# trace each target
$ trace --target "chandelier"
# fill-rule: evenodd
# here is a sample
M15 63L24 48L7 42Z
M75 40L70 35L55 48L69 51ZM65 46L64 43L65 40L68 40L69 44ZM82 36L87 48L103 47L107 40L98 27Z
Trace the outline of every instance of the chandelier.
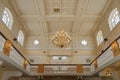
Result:
M57 31L57 33L53 36L52 41L53 45L55 45L57 47L64 48L68 46L71 42L72 40L70 36L69 36L67 32L64 31L64 29L60 30L62 31Z

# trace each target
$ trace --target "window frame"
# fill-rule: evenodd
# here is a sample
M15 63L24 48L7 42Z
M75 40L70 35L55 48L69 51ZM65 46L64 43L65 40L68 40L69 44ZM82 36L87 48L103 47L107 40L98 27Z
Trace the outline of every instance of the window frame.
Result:
M110 30L112 31L120 21L120 14L117 8L116 8L112 10L109 16L108 21Z
M3 10L2 20L3 22L10 31L12 28L13 21L13 17L11 11L7 8L5 6L4 12Z
M101 43L102 43L104 39L103 38L103 34L101 30L99 31L98 32L96 38L98 47Z
M20 30L18 33L17 41L22 45L23 45L24 41L24 35L22 31Z

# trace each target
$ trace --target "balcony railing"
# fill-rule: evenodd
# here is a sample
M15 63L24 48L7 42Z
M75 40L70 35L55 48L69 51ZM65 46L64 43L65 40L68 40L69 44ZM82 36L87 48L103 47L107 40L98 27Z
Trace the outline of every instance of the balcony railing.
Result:
M24 67L23 64L24 66L24 62L25 58L22 56L21 55L16 49L16 48L13 47L9 54L8 58L12 60L13 61L22 68L24 68ZM7 41L5 37L2 35L0 35L0 52L3 52L4 53L3 49L6 41ZM30 64L28 62L26 69L26 71L30 72Z
M114 59L115 59L116 55L115 57L116 53L115 55L113 51L112 52L112 47L110 46L114 43L112 43L105 49L104 50L100 55L101 56L99 56L95 59L97 63L97 69L98 69L110 61ZM53 68L54 69L50 68L48 68L52 66L48 66L48 67L47 69L45 65L44 68L44 74L47 73L77 73L75 64L74 66L66 66L66 69L63 68L63 66L56 66L58 67L57 69ZM25 59L26 59L14 46L12 50L11 50L9 55L8 58L12 60L22 68L24 68ZM95 71L96 69L94 62L94 60L92 63L86 66L84 65L82 66L83 72L81 73L86 74L87 74ZM29 72L34 73L33 75L35 75L39 74L38 71L38 66L34 67L36 68L30 68L34 66L30 64L28 60L27 66L26 64L26 68L25 70ZM4 45L6 41L6 39L2 34L1 32L0 39L0 51L3 52ZM117 41L119 49L120 49L120 36L116 39L114 40Z

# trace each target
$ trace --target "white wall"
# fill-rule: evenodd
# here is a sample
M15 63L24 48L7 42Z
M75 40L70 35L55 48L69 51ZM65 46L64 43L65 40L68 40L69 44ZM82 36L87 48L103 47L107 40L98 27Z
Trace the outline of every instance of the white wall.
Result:
M108 40L106 43L102 42L97 48L96 50L98 51L95 53L100 54L98 53L102 51L100 50L102 50L110 44L113 40L119 36L120 32L120 23L117 24L115 28L111 31L110 30L108 22L108 19L110 14L113 9L118 8L119 13L120 11L120 4L119 6L120 0L114 0L116 1L113 0L112 3L107 9L103 16L99 19L96 30L94 32L94 38L96 42L96 38L98 31L100 31L101 30L103 34L103 38L107 38Z
M22 75L22 72L18 71L3 71L2 78L1 80L7 80L12 77L18 77Z
M29 78L25 77L23 78L19 78L19 80L38 80L35 78Z

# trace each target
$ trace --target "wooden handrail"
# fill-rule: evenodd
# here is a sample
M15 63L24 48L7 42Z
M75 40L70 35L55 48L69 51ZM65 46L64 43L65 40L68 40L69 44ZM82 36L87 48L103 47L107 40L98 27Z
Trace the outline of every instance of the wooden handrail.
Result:
M110 43L108 47L101 51L101 53L89 64L91 65L94 61L95 60L96 60L103 54L105 54L103 53L109 49L107 48L110 48L114 41L118 41L116 40L120 39L120 36L118 36L115 40Z

